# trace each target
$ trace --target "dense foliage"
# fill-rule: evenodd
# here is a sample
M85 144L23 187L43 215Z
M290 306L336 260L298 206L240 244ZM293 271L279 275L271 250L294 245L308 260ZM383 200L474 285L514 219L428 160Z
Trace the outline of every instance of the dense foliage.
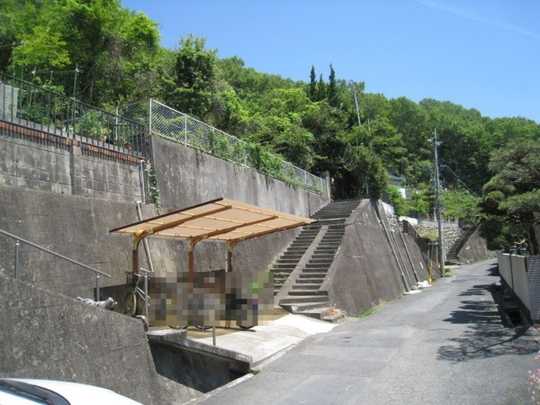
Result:
M143 14L132 12L122 8L119 1L105 0L46 0L42 1L28 0L2 0L0 12L0 69L25 78L35 78L60 84L69 95L75 94L87 102L104 106L111 106L128 99L143 97L153 90L157 71L163 52L159 45L159 32L155 23ZM77 84L74 79L75 68L79 71Z
M306 66L306 81L294 81L248 68L239 57L220 58L216 50L208 49L203 39L190 37L180 40L178 49L171 50L160 47L158 26L145 15L127 10L116 0L2 0L0 11L0 70L26 79L55 85L62 91L109 110L154 97L239 137L257 143L262 150L277 153L299 166L318 174L328 171L333 180L333 195L338 198L366 195L377 197L384 195L397 201L395 190L387 188L388 173L405 177L411 192L409 199L397 202L401 214L429 214L432 210L432 132L436 128L440 137L443 185L448 191L445 196L446 215L472 222L478 222L477 198L484 190L487 194L483 201L484 217L497 232L512 225L503 218L530 220L535 207L536 186L513 185L517 180L507 174L505 159L517 158L515 148L507 155L499 151L515 145L528 148L540 139L540 127L536 122L522 118L486 118L478 112L452 103L426 99L417 103L404 97L389 99L383 95L366 92L364 82L349 82L339 78L339 67L330 65L327 72L318 72L314 67ZM359 113L355 109L354 94L358 97ZM529 207L527 212L515 207Z
M535 228L540 212L540 142L536 141L515 142L517 143L507 148L496 151L492 156L489 166L494 175L484 187L484 196L481 204L484 217L482 228L490 243L493 248L510 248L514 243L525 241L532 252L538 253L538 242Z

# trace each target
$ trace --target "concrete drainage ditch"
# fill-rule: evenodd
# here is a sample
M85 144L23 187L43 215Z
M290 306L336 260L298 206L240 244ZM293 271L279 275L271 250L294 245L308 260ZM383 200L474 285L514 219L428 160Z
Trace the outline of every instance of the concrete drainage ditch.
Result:
M239 353L191 340L187 338L184 331L170 330L155 330L147 334L156 369L159 374L167 378L192 388L203 393L207 393L243 376L250 372L251 358Z

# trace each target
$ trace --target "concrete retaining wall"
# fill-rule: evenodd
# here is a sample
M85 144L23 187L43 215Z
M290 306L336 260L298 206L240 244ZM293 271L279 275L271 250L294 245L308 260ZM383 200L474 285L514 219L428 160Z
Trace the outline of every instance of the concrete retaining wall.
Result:
M499 273L504 282L503 284L515 294L527 310L532 321L536 322L540 322L540 256L535 255L527 256L515 255L499 252L497 256Z
M125 284L126 274L131 268L130 237L108 234L110 229L138 220L135 203L136 193L116 194L99 190L102 178L127 178L122 184L131 184L135 190L139 180L137 167L84 155L73 158L73 151L12 138L0 138L0 142L8 146L2 150L0 176L9 186L0 186L0 227L10 232L113 275L113 280L103 280L103 286L117 286ZM170 208L179 208L220 196L232 198L261 206L307 216L326 203L319 195L291 187L282 182L261 175L252 169L243 168L174 143L157 139L154 152L161 156L155 172L160 182L163 205ZM21 250L22 279L71 296L92 296L95 283L94 275L65 262L25 246ZM233 258L234 269L242 274L246 286L259 277L268 267L276 255L286 247L298 231L290 230L237 244ZM181 242L148 239L156 271L159 275L187 270L186 245ZM195 260L197 270L213 270L225 267L226 253L224 245L218 242L205 242L197 245ZM14 242L0 236L0 272L13 273ZM145 218L161 213L151 204L143 208ZM261 304L272 303L272 295L270 290L261 292ZM124 295L121 289L104 290L119 300ZM74 172L79 180L85 179L85 187L74 187ZM148 268L143 249L140 249L141 263ZM42 180L33 183L24 179L42 176Z
M198 395L196 391L162 377L157 374L142 324L137 320L115 313L86 305L59 294L54 294L0 274L0 323L5 326L0 329L0 339L2 346L0 353L0 377L9 377L55 379L96 385L113 390L121 394L148 405L175 404L184 402Z
M298 215L309 216L328 203L328 199L316 193L310 192L299 187L295 187L273 178L262 174L251 168L244 167L220 159L166 139L155 136L152 139L153 160L159 184L161 205L166 208L174 208L193 205L216 198L223 197L234 199L259 206Z
M83 154L80 147L75 143L71 144L59 143L55 144L39 143L1 133L0 138L0 185L5 185L69 195L74 195L104 199L111 201L134 201L143 199L140 166L136 164L99 158L87 154Z
M124 284L131 260L130 253L131 246L129 238L107 233L110 229L119 224L137 221L135 204L79 197L12 187L0 187L0 228L113 275L112 280L103 279L103 285L115 285ZM93 274L74 265L25 245L20 248L20 261L19 278L73 297L80 295L92 297L95 279ZM0 271L13 275L14 267L14 241L0 235ZM156 264L160 266L170 266L174 256L163 242L160 249L156 249ZM146 215L153 215L155 212L152 206L145 206Z
M110 234L109 230L120 225L138 221L135 204L94 199L8 187L0 187L0 228L113 275L113 279L102 279L102 286L116 286L125 284L127 271L131 271L131 242L129 236ZM19 277L24 280L73 297L80 296L93 297L95 282L94 275L71 264L24 245L20 251L20 262ZM284 249L298 230L291 230L239 243L235 249L233 257L234 269L242 274L243 285L247 286L265 271L277 253ZM187 271L187 245L180 241L169 241L149 238L149 245L157 275L179 271ZM224 244L219 242L204 242L197 245L195 252L195 270L213 270L225 267L226 251ZM0 273L14 274L14 242L0 235ZM121 301L124 290L112 289L103 291ZM144 217L156 215L155 206L147 205L143 207ZM272 303L271 291L263 291L261 298L261 304ZM142 266L148 267L143 248L139 252Z
M322 288L328 291L330 302L337 307L346 311L349 315L356 316L365 310L381 303L399 298L404 291L404 287L396 259L393 255L386 236L377 215L376 202L364 199L346 223L346 228L342 243ZM409 235L404 235L411 258L415 265L418 272L422 279L426 279L425 265L417 245ZM410 271L410 265L401 260L408 260L403 245L400 241L394 247L399 250L398 259L406 271Z
M459 226L458 222L443 222L443 227L444 251L446 255L451 251L456 243L459 242L460 238L463 234L463 230ZM438 233L437 223L433 221L421 221L415 228L418 233L423 236L429 233L431 233L436 236Z

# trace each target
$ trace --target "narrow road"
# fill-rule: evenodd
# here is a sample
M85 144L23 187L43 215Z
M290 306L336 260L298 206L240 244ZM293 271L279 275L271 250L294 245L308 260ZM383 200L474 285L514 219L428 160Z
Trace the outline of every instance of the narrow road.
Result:
M493 261L459 267L454 276L437 282L434 287L385 305L372 316L344 323L328 333L311 337L266 367L251 379L217 393L203 404L479 404L532 404L528 390L528 371L540 366L540 360L534 360L535 354L540 348L536 334L521 328L505 327L492 295L493 285L498 279Z

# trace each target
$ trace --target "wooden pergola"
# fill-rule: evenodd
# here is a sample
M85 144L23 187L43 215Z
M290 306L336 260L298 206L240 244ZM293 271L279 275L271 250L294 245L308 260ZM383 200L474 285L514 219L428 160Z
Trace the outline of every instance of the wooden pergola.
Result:
M194 268L194 256L193 251L196 244L204 240L222 240L228 245L227 264L228 271L232 271L232 254L234 247L238 242L267 235L272 233L291 229L315 222L314 220L259 207L230 199L218 198L204 203L177 210L117 228L111 230L110 232L131 235L133 239L132 252L132 271L137 274L139 267L138 249L141 242L147 237L153 237L188 240L188 281L193 282Z

